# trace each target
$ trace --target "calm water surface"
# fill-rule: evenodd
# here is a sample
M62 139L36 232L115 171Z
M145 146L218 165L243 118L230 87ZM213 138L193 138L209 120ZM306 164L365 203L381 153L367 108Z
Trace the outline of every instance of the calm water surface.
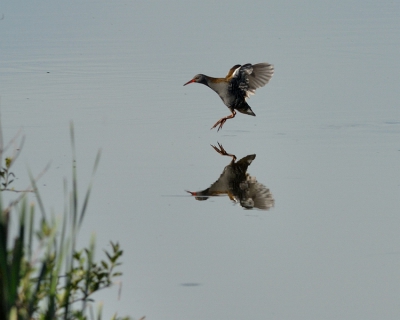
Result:
M0 33L1 67L0 77L1 117L5 139L9 140L21 128L27 139L15 170L19 178L14 186L26 187L26 166L38 173L51 160L51 168L39 183L45 203L58 214L63 210L63 178L70 176L69 122L74 121L77 140L78 168L82 194L88 182L97 149L102 148L102 160L95 181L90 209L80 240L85 245L93 231L97 234L99 259L109 240L119 241L124 249L122 297L118 301L118 288L102 292L97 298L104 301L106 318L115 313L156 319L395 319L400 317L400 164L400 70L399 3L392 1L347 1L298 4L283 1L261 2L222 2L218 7L212 2L76 2L40 1L22 6L10 1L1 7ZM270 83L248 101L257 117L239 114L219 132L209 129L220 117L230 114L216 94L203 85L182 86L197 73L223 77L234 64L273 62L276 72ZM205 189L218 178L231 159L217 154L210 146L218 143L239 159L256 154L247 171L272 192L276 204L269 210L246 210L225 196L198 201L185 192Z

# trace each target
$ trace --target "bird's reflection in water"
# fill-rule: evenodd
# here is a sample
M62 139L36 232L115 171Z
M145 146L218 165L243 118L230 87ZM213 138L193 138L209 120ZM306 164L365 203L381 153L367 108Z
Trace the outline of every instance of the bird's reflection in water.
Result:
M231 200L238 203L243 207L247 209L258 208L258 209L267 210L274 206L274 199L269 189L257 181L255 177L250 175L247 171L248 167L256 157L256 154L248 155L236 162L237 159L235 155L227 153L221 144L218 143L218 147L212 145L216 152L224 156L232 157L232 161L224 169L218 180L205 190L193 192L187 191L189 193L194 196L196 200L206 200L211 196L215 196L227 194Z

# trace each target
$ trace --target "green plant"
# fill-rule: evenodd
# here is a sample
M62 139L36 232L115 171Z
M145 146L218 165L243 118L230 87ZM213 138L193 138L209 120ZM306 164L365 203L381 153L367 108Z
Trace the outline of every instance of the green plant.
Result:
M111 286L115 278L121 276L121 272L114 270L121 264L120 259L123 253L118 243L111 242L111 251L105 251L106 258L97 263L94 258L95 246L95 240L93 236L88 247L77 251L76 246L77 237L87 209L92 187L93 178L99 163L100 152L97 154L91 180L86 192L82 205L79 206L76 164L74 130L71 124L72 162L72 189L67 192L66 181L64 185L66 202L62 217L56 217L53 213L49 218L46 213L34 178L30 173L31 188L35 194L41 216L36 217L36 206L28 204L28 194L25 192L5 208L0 200L0 319L8 319L12 320L29 319L51 320L56 319L101 319L102 307L98 308L97 317L93 316L92 295L100 290ZM10 172L11 160L6 160L6 164L1 172L2 186L1 191L9 190L8 187L14 174ZM18 229L13 235L10 227L11 219L18 216ZM0 138L0 159L3 153L2 144ZM115 315L113 319L129 319L129 317L120 318Z
M14 173L10 172L10 167L12 162L12 158L9 158L9 157L5 159L5 167L3 167L0 171L0 177L3 181L2 183L1 181L1 186L0 191L2 191L7 190L7 189L12 182L15 181L11 178L15 177Z

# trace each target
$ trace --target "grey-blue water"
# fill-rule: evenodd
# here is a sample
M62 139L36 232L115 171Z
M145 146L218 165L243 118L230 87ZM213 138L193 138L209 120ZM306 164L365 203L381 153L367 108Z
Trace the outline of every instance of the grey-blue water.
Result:
M18 177L14 187L24 188L28 183L26 166L37 175L50 160L51 168L38 183L47 208L60 215L63 211L63 179L70 176L71 160L69 122L73 120L77 142L78 174L82 197L89 180L97 149L102 148L102 156L80 242L85 245L93 231L97 236L98 259L109 240L119 241L124 251L123 261L122 294L118 301L118 285L96 296L104 304L106 320L114 313L156 319L399 319L400 308L400 3L395 1L342 1L300 2L274 1L151 1L68 1L3 2L0 8L0 77L1 119L5 141L10 140L21 128L26 140L20 158L13 168ZM223 77L234 64L265 62L275 64L275 76L248 101L257 117L239 114L218 132L210 129L217 120L230 112L209 88L196 84L182 86L197 73ZM272 191L276 205L268 211L245 210L226 196L197 201L184 191L205 189L218 178L231 159L218 154L209 146L219 143L239 159L250 154L257 154L247 171Z

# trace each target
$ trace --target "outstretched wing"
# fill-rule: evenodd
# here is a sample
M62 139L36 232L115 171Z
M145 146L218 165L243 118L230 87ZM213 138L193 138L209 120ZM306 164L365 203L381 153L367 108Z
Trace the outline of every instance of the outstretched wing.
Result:
M239 67L236 66L231 69L228 75L231 74L232 82L234 85L245 93L245 96L247 99L250 95L255 94L256 89L265 86L269 82L272 77L274 73L274 65L267 63L254 64L256 65L246 64Z
M260 63L252 66L253 70L251 71L253 72L248 75L249 81L249 90L251 94L254 94L256 89L264 86L269 82L272 77L274 73L274 67L272 64L264 63Z

